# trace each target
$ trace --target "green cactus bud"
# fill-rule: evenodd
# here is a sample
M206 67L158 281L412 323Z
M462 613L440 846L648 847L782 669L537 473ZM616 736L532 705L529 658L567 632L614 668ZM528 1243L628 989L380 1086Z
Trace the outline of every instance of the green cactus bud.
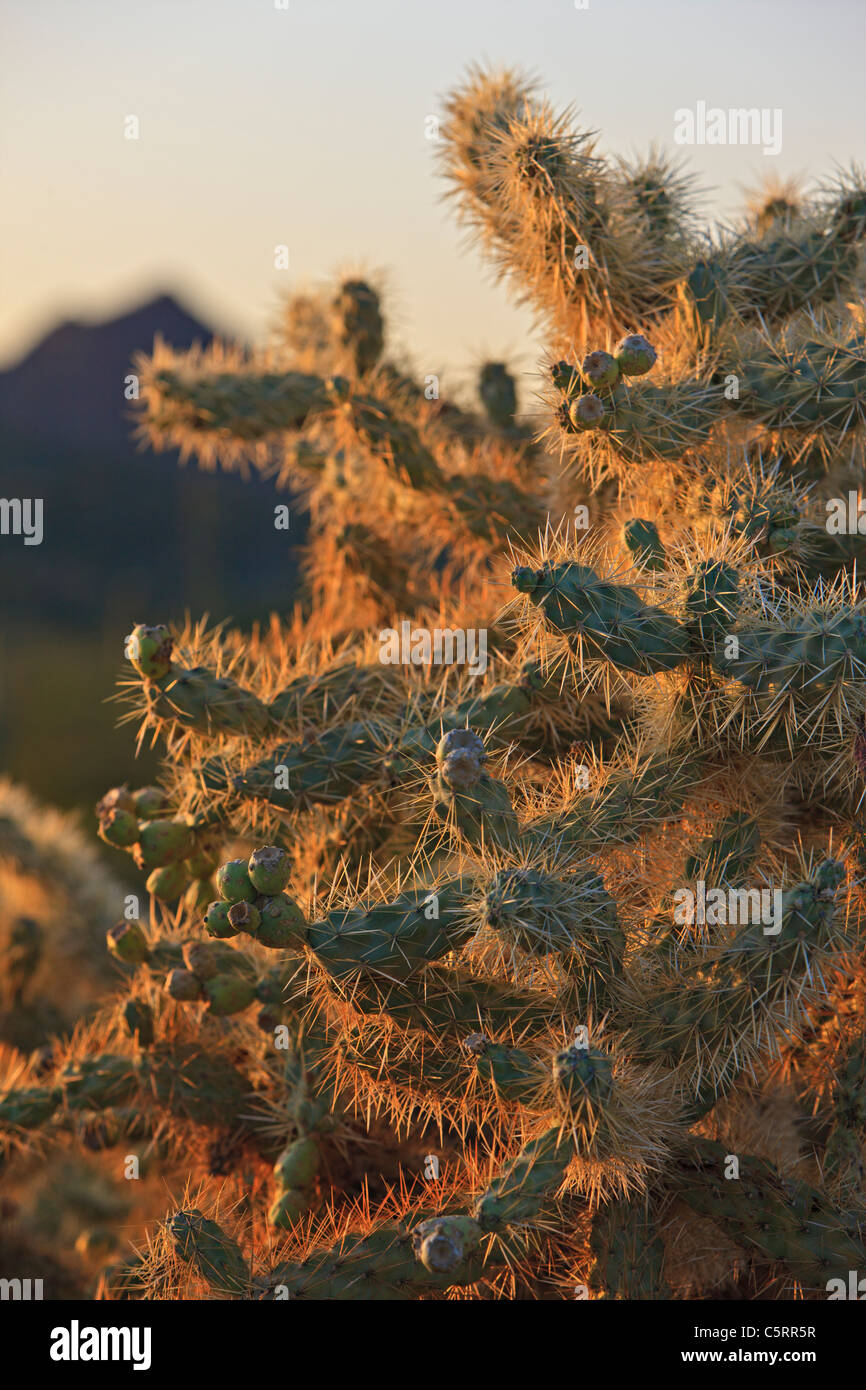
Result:
M296 902L287 894L281 893L272 897L263 897L257 900L256 906L260 915L260 924L254 934L258 942L265 947L277 949L302 945L306 939L307 922L305 916Z
M228 915L232 904L223 900L210 903L204 916L204 924L209 936L219 939L226 939L236 936L238 933L229 920Z
M216 872L216 887L221 897L230 904L242 902L254 903L259 893L249 878L247 860L237 859L223 864Z
M112 846L122 848L130 848L137 842L139 834L139 823L137 818L132 812L116 808L108 813L99 821L98 832L101 839Z
M412 1234L413 1248L418 1259L428 1271L437 1275L453 1273L458 1270L477 1249L482 1237L482 1231L478 1223L468 1217L447 1216L434 1218L421 1223Z
M160 900L168 902L176 900L185 892L191 881L187 867L184 862L180 861L153 870L146 880L146 886L148 893Z
M274 846L264 846L254 851L248 862L248 874L251 882L259 894L267 896L274 896L282 892L287 885L291 874L292 864L291 857L283 850Z
M647 374L656 363L657 354L644 335L632 334L622 338L615 348L615 356L618 369L623 376L641 376Z
M610 1098L613 1092L613 1075L610 1059L605 1055L589 1048L570 1047L555 1055L553 1062L554 1082L558 1095L573 1108L580 1108L588 1102L602 1104Z
M244 1011L255 999L255 986L250 980L235 974L218 974L205 981L203 987L203 992L209 1003L209 1012L216 1016L227 1016Z
M596 394L585 394L571 401L569 408L569 418L572 425L577 431L593 430L599 427L606 414L605 404Z
M135 920L123 920L109 930L106 939L109 950L117 959L129 964L137 965L143 963L149 955L149 947L140 923Z
M267 1218L269 1225L279 1230L287 1230L310 1210L311 1202L308 1192L304 1190L287 1189L279 1193L269 1209Z
M580 374L576 365L560 360L552 365L550 369L551 378L555 387L568 397L580 389Z
M545 569L535 570L527 566L518 566L513 569L511 575L511 584L519 592L527 594L534 593L539 584L543 583L545 579Z
M165 987L168 994L174 999L180 1002L186 1002L198 1000L204 996L201 983L193 973L187 969L176 968L170 972L167 977Z
M256 935L261 921L261 917L258 909L254 904L247 902L239 902L231 905L228 912L228 920L231 926L238 932L244 932L251 935Z
M612 389L617 383L620 376L620 368L615 358L605 351L597 350L588 354L583 360L581 367L581 374L584 380L593 392Z
M306 1137L297 1140L288 1146L278 1158L274 1168L274 1175L280 1189L307 1189L313 1184L320 1164L320 1156L318 1144L314 1138Z
M140 822L137 842L134 852L134 857L137 867L142 870L152 870L183 860L193 847L193 834L189 826L179 821L166 820Z
M666 553L655 524L650 520L633 518L626 523L623 529L623 539L637 565L644 569L655 571L664 570L666 562Z
M136 816L141 820L154 820L160 817L167 804L167 796L161 788L154 786L146 786L133 791L132 796Z
M167 675L171 667L173 640L167 627L160 625L152 627L142 624L137 624L126 641L126 655L139 674L145 679L158 680Z

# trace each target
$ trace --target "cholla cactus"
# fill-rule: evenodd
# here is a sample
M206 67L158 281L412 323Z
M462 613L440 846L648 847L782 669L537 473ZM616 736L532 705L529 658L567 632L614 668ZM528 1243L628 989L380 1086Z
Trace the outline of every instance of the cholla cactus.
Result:
M549 340L531 429L505 363L486 363L478 384L484 411L436 397L386 355L385 317L377 288L356 272L331 292L294 299L269 353L157 351L141 363L145 436L214 466L254 468L299 491L312 517L304 593L292 618L253 633L135 624L126 642L128 711L167 752L161 788L114 788L98 806L99 833L149 873L150 922L123 921L108 934L128 991L42 1075L29 1074L0 1101L8 1147L91 1128L189 1161L190 1198L103 1282L112 1297L411 1298L441 1296L668 1298L760 1289L817 1296L862 1261L863 1172L862 801L866 771L866 609L859 580L860 531L824 525L861 476L866 393L858 257L866 226L866 188L856 171L834 188L766 201L736 229L713 236L699 229L689 179L658 151L634 166L610 158L516 74L475 72L448 101L442 167L461 216L497 269L536 310ZM251 1164L244 1222L221 1215L194 1137L205 1130L243 1146Z

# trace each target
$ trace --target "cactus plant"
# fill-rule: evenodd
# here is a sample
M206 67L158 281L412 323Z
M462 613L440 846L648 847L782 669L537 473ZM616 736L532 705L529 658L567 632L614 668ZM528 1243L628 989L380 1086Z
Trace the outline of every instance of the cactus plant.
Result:
M376 285L358 276L286 306L280 344L268 353L158 349L140 365L144 433L209 465L253 466L300 490L312 517L304 593L293 618L254 633L137 623L127 639L124 699L167 754L160 788L113 788L98 805L99 835L149 873L150 922L125 920L107 934L127 995L110 1051L82 1032L40 1075L33 1067L0 1098L0 1122L9 1154L100 1120L106 1135L159 1134L162 1116L199 1189L104 1279L109 1296L373 1299L467 1296L650 1299L711 1295L749 1265L813 1298L856 1265L866 1204L863 1155L863 842L866 616L854 538L829 535L825 503L860 480L866 407L858 251L866 229L860 174L792 203L777 199L715 239L697 228L688 179L658 151L639 165L613 160L517 74L474 71L447 103L441 163L460 214L497 270L535 307L548 341L537 384L544 417L534 429L519 412L515 381L502 361L484 364L477 384L486 419L458 401L429 397L408 368L389 359L385 307ZM227 1129L255 1155L244 1200L271 1232L222 1221L186 1131ZM708 1223L744 1264L683 1275L690 1225ZM795 1153L762 1116L783 1084ZM484 631L486 664L472 670L456 642ZM401 660L382 659L396 617L408 633Z

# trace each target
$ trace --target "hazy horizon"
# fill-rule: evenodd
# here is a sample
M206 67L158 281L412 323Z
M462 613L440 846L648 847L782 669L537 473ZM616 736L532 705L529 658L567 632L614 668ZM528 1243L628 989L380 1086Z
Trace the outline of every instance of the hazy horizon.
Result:
M7 68L0 101L6 216L0 367L20 359L59 319L97 320L122 313L156 293L169 292L220 332L256 340L267 334L279 295L357 264L382 269L388 286L393 347L408 346L420 369L464 371L483 354L503 355L528 370L536 359L528 311L516 309L463 240L445 205L425 122L471 62L509 63L536 74L556 108L574 103L584 126L599 130L604 152L631 154L657 141L674 151L674 112L703 102L723 108L755 107L782 111L783 147L776 157L742 145L693 146L678 152L710 192L704 205L708 217L734 214L741 189L766 174L829 177L866 147L866 120L858 64L866 45L866 8L854 0L831 0L818 9L802 0L751 5L745 0L671 0L654 7L631 0L591 0L584 11L569 0L481 0L469 7L445 0L433 7L390 0L289 0L287 11L268 0L151 0L147 7L107 0L6 0L0 21ZM273 269L276 244L289 246L290 271ZM124 121L132 114L141 122L138 140L124 139Z

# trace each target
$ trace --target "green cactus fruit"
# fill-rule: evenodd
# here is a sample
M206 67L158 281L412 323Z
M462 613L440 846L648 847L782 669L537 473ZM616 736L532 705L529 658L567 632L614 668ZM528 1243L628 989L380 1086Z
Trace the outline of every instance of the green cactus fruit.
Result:
M123 1012L123 1018L131 1036L135 1037L144 1049L153 1045L155 1033L153 1011L147 1003L141 1000L131 999L126 1003Z
M622 338L615 348L615 357L619 371L624 377L646 375L656 363L657 354L644 335L632 334Z
M413 1248L417 1258L430 1273L438 1275L455 1273L476 1252L482 1237L482 1231L478 1223L468 1217L445 1216L430 1219L420 1224L412 1234Z
M284 1150L277 1160L274 1169L274 1175L280 1189L306 1189L312 1186L319 1168L320 1160L319 1146L313 1137L304 1137L295 1141Z
M269 1209L267 1218L269 1225L279 1230L288 1230L311 1209L311 1199L309 1193L303 1190L288 1189L279 1193Z
M182 822L173 820L157 820L140 822L137 843L133 854L137 867L142 870L151 870L169 865L184 859L193 847L193 833L190 827Z
M201 981L206 980L219 972L218 956L212 945L207 942L195 941L189 941L184 944L183 951L183 959L185 967Z
M220 939L226 939L236 936L239 932L232 926L228 916L232 904L223 900L210 903L204 915L204 924L209 937Z
M582 395L573 400L569 407L569 418L572 425L577 431L594 430L599 427L606 414L606 409L604 403L597 395L591 393Z
M203 997L202 984L190 970L177 968L170 972L166 979L165 988L170 997L180 1002L188 1002L198 1000Z
M605 351L597 350L588 354L583 360L581 367L581 374L584 380L593 392L608 390L613 388L620 379L620 368L615 358Z
M215 883L220 896L227 902L233 904L241 902L254 903L259 892L250 880L247 861L240 859L225 862L217 871Z
M112 811L119 810L135 814L135 807L134 796L124 784L123 786L110 789L97 803L95 809L97 818L101 821L107 817Z
M219 866L222 841L222 837L215 835L197 835L194 851L187 857L186 862L187 869L192 879L201 881L211 878Z
M446 757L440 764L440 777L445 786L454 790L467 790L477 785L482 773L482 766L475 754L468 749L457 749Z
M138 841L139 831L139 823L137 817L132 812L118 808L107 813L100 821L98 827L98 834L104 842L118 848L130 848Z
M158 680L167 675L171 667L173 641L167 627L160 625L151 627L143 624L137 624L126 640L125 654L139 674L145 679Z
M203 987L203 992L209 1003L209 1012L218 1017L227 1016L243 1011L255 1000L255 985L249 980L236 974L218 974L205 981Z
M258 893L267 896L273 896L282 892L287 885L291 874L292 864L291 857L283 850L274 846L265 846L253 851L247 865L249 878Z
M247 902L239 902L231 905L228 912L228 921L234 930L255 936L260 925L261 917L258 909L254 904Z
M148 893L161 901L169 902L177 900L186 890L190 883L190 877L186 864L181 861L153 870L146 880L146 886Z
M163 790L155 786L146 786L133 791L132 795L135 813L140 820L153 820L158 818L165 809L167 804L167 797Z
M305 916L296 902L287 894L281 893L272 897L262 897L257 900L256 906L260 915L260 922L258 928L254 934L257 941L265 947L276 949L303 945L306 939L307 922Z
M149 947L141 925L137 920L123 920L108 930L106 941L112 955L127 964L137 965L143 963L149 956Z

